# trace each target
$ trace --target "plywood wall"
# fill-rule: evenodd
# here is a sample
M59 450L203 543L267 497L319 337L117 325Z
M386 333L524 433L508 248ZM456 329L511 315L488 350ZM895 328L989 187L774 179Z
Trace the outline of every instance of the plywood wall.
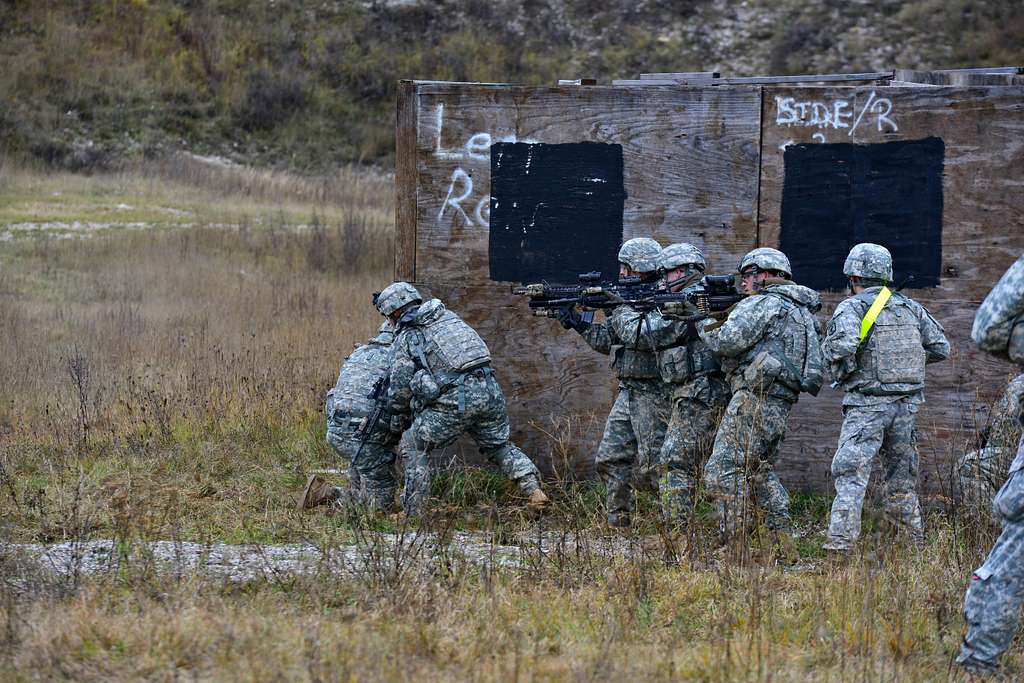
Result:
M637 236L652 236L663 244L690 240L706 252L712 272L732 272L743 253L757 245L800 244L800 261L817 280L851 234L895 222L905 233L898 245L913 267L933 271L933 287L912 291L948 328L956 350L953 361L930 368L929 403L921 418L925 475L933 481L975 425L977 405L990 401L1011 368L974 351L966 341L973 310L997 275L1024 249L1024 215L1018 198L1024 175L1024 88L987 88L521 87L502 85L403 82L399 93L398 118L396 277L412 280L441 298L479 330L492 349L496 371L508 397L514 437L547 471L568 452L577 454L576 469L585 475L616 386L608 361L551 320L530 318L525 301L508 293L518 274L564 279L580 271L615 267L609 244ZM838 396L826 390L820 397L800 400L783 453L783 479L797 487L822 488L841 419ZM823 252L817 255L805 232L817 216L836 215L848 200L852 217L840 230L821 220ZM913 235L942 235L939 255L914 246ZM852 169L816 183L815 164L837 165ZM827 316L841 295L824 292ZM862 202L864 187L885 190Z

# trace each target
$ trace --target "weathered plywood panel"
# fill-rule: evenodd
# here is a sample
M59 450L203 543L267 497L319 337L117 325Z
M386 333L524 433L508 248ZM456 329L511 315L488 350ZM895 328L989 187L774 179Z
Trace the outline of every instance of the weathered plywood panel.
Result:
M948 478L950 464L972 441L981 412L1001 391L1016 369L976 350L968 336L977 305L1006 268L1024 251L1024 207L1019 200L1024 183L1024 88L938 88L918 89L865 87L861 88L766 88L761 176L760 231L763 245L776 246L785 241L784 213L792 220L820 220L821 240L805 240L816 263L834 260L855 242L841 228L850 217L828 218L843 202L824 208L784 206L784 202L823 202L823 196L851 191L842 187L815 188L813 178L785 165L814 155L785 153L789 145L893 145L877 157L868 146L851 155L837 146L836 164L862 165L828 177L861 184L848 208L868 231L890 223L894 232L871 241L900 240L899 230L931 229L917 214L937 209L942 221L936 234L939 243L919 244L924 251L938 247L937 286L907 292L927 306L944 326L955 350L952 360L929 366L927 403L920 413L921 470L926 489L939 489ZM794 412L780 467L784 481L817 489L826 485L841 422L840 393L824 390L818 398L803 397ZM898 144L926 141L919 150L942 146L941 191L937 208L914 204L933 189L925 170L908 179L914 158L907 156L905 169L899 166ZM827 319L842 293L826 295L822 319ZM795 180L805 185L787 190L786 182ZM801 266L794 261L795 278L801 281ZM908 144L911 156L919 149Z
M501 169L491 152L518 156L522 172L543 173L515 144L560 146L544 150L594 157L583 143L621 147L621 234L597 262L584 267L577 254L592 248L603 225L588 226L571 240L555 243L552 253L536 254L550 262L576 258L580 272L613 266L619 240L650 235L664 244L685 240L699 244L706 251L712 270L729 271L756 242L757 172L760 147L760 91L755 88L716 89L571 87L553 88L420 83L400 94L399 163L406 163L408 147L414 145L415 171L398 198L415 197L415 215L400 214L399 241L415 239L415 278L477 328L492 350L496 371L508 397L513 436L547 471L560 450L546 432L572 421L571 451L582 455L576 473L586 473L616 387L608 357L595 353L573 332L563 330L555 321L530 317L525 301L508 293L512 279L492 279L491 257L492 167ZM583 222L590 206L608 198L569 183L571 197L558 210L577 210ZM403 112L415 111L415 125L402 125ZM601 177L597 192L608 192L609 178ZM535 159L558 159L538 153Z
M401 280L415 280L415 262L417 207L416 199L418 190L416 172L416 154L415 149L416 133L415 84L410 81L403 81L399 84L397 100L396 135L396 226L395 249L395 278Z
M622 217L622 239L649 235L665 244L686 238L705 248L713 267L733 263L754 241L755 232L760 102L758 89L707 90L667 88L546 88L461 86L449 84L418 87L417 181L419 193L417 211L417 278L432 282L490 282L488 245L490 205L491 146L499 142L556 145L588 142L621 146L626 197Z

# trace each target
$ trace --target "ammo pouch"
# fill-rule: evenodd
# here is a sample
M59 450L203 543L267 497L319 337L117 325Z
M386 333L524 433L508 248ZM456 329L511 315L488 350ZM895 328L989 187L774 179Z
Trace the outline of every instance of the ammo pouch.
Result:
M698 342L692 341L683 346L678 346L662 350L658 355L658 360L661 377L663 381L673 383L683 383L694 377L719 369L719 365L710 350Z
M414 397L423 405L428 405L437 399L441 393L441 388L430 371L424 369L420 369L414 374L410 383L410 388Z
M785 364L767 349L763 349L757 353L752 361L743 371L744 382L748 389L755 393L767 393L770 388L783 373Z
M661 374L656 353L649 351L643 351L620 346L615 350L612 365L617 371L619 378L626 379L661 379Z

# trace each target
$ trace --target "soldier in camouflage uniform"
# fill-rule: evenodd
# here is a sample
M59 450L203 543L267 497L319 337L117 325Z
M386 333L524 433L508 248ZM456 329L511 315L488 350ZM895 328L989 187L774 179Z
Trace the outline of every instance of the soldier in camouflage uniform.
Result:
M788 416L801 391L818 392L822 372L817 323L813 314L821 307L817 292L791 281L791 267L787 256L773 248L757 248L745 255L739 266L742 288L749 296L734 306L723 322L698 327L700 337L720 360L733 393L718 430L711 455L703 471L706 487L715 500L723 541L734 541L749 523L751 494L766 515L765 521L786 561L795 561L795 549L790 534L789 496L774 470L774 463L785 434Z
M921 514L917 493L918 457L915 441L915 420L919 405L924 402L925 364L945 360L951 350L941 325L917 302L889 288L894 274L891 253L879 244L861 243L852 248L843 267L854 295L838 305L828 327L822 351L834 381L846 391L843 403L844 421L831 469L836 488L825 550L847 552L859 536L863 501L875 456L881 451L887 514L894 524L917 542L923 538Z
M982 436L983 447L965 454L957 463L958 485L960 500L965 505L965 511L972 515L979 515L990 509L993 496L1005 481L1007 468L1015 456L1022 433L1021 419L1024 408L1024 373L1011 380L1002 396L993 408L988 425Z
M447 446L466 433L476 441L481 453L497 464L529 499L528 506L535 511L543 510L550 502L540 487L540 475L535 465L509 438L510 431L505 399L490 364L490 351L474 329L435 298L424 303L418 291L408 283L397 282L384 289L375 300L378 310L397 325L388 396L392 412L414 414L412 425L400 443L405 471L404 510L406 514L420 514L429 494L430 478L428 454L433 450Z
M634 484L654 492L657 488L657 468L669 412L667 387L661 380L656 351L651 348L650 340L652 315L639 312L626 304L613 307L601 323L586 323L574 308L563 309L559 314L563 327L575 329L594 350L613 357L612 366L616 369L619 380L618 392L608 417L595 461L599 473L606 487L606 510L608 525L615 527L630 526ZM639 276L643 282L655 283L659 275L661 246L651 238L635 238L625 242L619 250L620 278Z
M998 669L998 658L1009 646L1017 629L1024 596L1024 440L1009 468L1008 478L993 499L992 509L1002 520L1003 530L984 563L973 574L965 599L965 614L968 624L968 631L956 661L965 670L979 672L989 672ZM976 315L971 336L979 347L1020 364L1024 364L1024 255L1010 267L983 302Z
M693 508L695 483L710 453L722 414L731 396L718 361L698 335L695 323L673 323L673 315L665 314L664 329L668 334L660 342L659 366L662 378L670 388L671 411L659 460L663 471L660 485L662 502L667 520L684 521ZM685 242L667 246L661 253L661 266L664 273L665 288L672 292L683 292L698 285L706 268L705 258L697 247ZM662 328L654 313L652 324L655 338L659 337Z
M374 408L373 402L368 396L375 383L390 373L393 330L389 321L380 326L379 333L365 345L358 346L342 365L335 387L328 392L324 408L328 422L326 439L338 455L349 461L348 487L333 487L316 474L310 477L299 501L299 508L304 509L330 502L340 506L360 504L386 512L392 512L395 502L396 483L394 467L396 458L395 449L401 435L403 419L397 416L380 421L362 444L355 432Z

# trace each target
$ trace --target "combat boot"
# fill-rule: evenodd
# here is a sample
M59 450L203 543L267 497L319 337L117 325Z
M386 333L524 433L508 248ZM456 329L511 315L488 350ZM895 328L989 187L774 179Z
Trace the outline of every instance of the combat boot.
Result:
M297 507L300 511L318 506L332 501L337 498L337 492L335 487L331 486L328 482L318 475L313 474L309 477L303 492L299 498Z
M531 493L527 503L527 507L530 512L537 515L543 514L549 508L551 503L549 498L542 490L538 488Z

